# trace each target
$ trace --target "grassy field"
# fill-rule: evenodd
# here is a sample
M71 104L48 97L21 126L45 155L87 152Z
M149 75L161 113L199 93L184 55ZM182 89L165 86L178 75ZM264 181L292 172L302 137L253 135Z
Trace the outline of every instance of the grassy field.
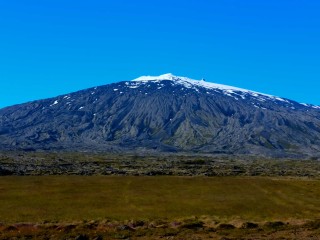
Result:
M9 176L0 178L0 222L4 223L57 221L64 222L110 219L117 220L140 219L146 220L155 219L174 219L195 216L209 216L213 219L229 221L239 219L251 221L268 221L279 220L284 221L292 219L315 219L320 218L320 180L314 179L290 178L244 177L171 177L166 176L146 177L92 176L47 176L27 177Z

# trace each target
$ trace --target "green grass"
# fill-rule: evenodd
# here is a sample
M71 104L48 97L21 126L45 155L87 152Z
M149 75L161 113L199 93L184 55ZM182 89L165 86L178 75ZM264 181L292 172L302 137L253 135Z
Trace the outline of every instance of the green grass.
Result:
M119 220L132 219L173 219L194 216L209 216L214 218L227 220L240 219L254 221L284 220L291 219L313 219L320 218L320 180L315 179L252 177L143 177L95 176L49 176L25 177L11 176L9 177L0 177L0 222L11 223L15 222L70 221L113 219Z

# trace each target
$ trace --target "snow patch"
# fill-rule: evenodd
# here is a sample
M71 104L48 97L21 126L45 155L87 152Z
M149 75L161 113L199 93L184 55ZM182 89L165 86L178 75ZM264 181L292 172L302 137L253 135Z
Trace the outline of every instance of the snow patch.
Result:
M309 107L316 109L320 109L320 106L309 104L304 103L300 103L300 105L301 105L311 108Z
M58 101L56 99L53 104L50 105L50 107L58 104Z
M278 97L275 97L276 100L286 102L290 102L286 100Z

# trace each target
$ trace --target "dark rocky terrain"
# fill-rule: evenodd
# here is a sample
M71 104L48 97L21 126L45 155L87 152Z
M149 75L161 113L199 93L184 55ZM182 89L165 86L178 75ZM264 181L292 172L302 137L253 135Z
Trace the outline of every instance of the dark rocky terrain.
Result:
M22 176L61 175L82 175L86 176L95 175L141 176L207 176L211 177L216 176L244 176L301 177L318 178L320 175L320 161L315 159L304 160L280 159L270 159L258 157L251 157L241 158L234 156L221 155L217 156L184 156L174 155L148 156L109 154L62 153L54 153L8 152L6 153L0 153L0 176L7 176L11 175Z
M0 150L13 150L34 151L39 150L62 151L112 152L145 152L157 154L165 152L246 155L261 155L275 157L292 157L299 158L320 157L320 111L319 107L236 88L211 84L203 81L195 81L169 75L163 75L152 80L142 78L137 81L126 81L88 89L54 98L36 101L5 108L0 110Z

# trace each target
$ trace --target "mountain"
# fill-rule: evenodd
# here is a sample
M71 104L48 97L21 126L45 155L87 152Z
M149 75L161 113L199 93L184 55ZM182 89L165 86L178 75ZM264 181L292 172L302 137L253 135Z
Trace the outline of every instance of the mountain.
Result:
M312 105L303 104L290 100L239 88L181 77L170 74L166 74L159 76L144 76L131 81L125 81L88 89L49 99L41 100L0 109L0 150L52 150L75 151L104 151L127 152L139 151L192 153L229 154L250 154L277 157L298 156L296 157L320 156L320 107Z

